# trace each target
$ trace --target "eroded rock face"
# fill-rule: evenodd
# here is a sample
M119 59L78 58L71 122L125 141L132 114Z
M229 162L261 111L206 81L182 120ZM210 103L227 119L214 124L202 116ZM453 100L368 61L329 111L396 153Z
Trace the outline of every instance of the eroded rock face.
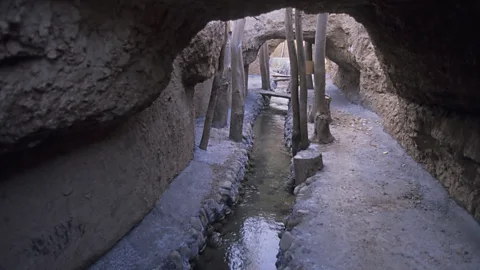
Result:
M117 125L86 133L93 138L85 139L85 133L67 136L70 149L60 141L45 143L24 153L20 151L3 157L0 172L0 236L3 240L0 245L0 269L73 269L86 267L111 247L144 217L151 209L173 178L185 168L193 157L195 120L194 89L192 85L212 75L219 56L220 47L222 43L223 23L212 22L192 40L189 47L175 58L170 79L165 89L156 89L161 93L148 108L134 115ZM61 104L51 104L52 108L61 108ZM7 68L3 68L3 72L9 72ZM93 88L92 95L96 96Z
M378 60L374 48L364 27L348 15L329 15L329 21L327 45L331 52L328 56L335 56L331 59L339 66L333 69L333 79L335 84L342 89L350 99L371 108L382 116L387 131L394 136L413 158L422 163L427 170L441 182L455 199L480 221L480 117L472 114L459 113L439 106L423 105L416 101L407 99L397 95L398 91L394 86Z
M0 154L20 148L33 146L55 133L72 133L123 119L147 107L156 99L169 82L172 62L176 55L191 37L184 37L183 43L169 37L177 35L185 16L172 17L167 7L158 7L151 11L141 5L119 8L118 12L113 8L90 1L78 5L64 1L46 1L1 1L0 6L0 121ZM210 39L223 25L218 22L210 24L195 37L188 48L183 51L180 63L185 84L190 86L213 75L215 63L211 60L218 56L222 39Z
M245 65L253 63L257 57L258 52L260 48L265 42L269 41L269 50L270 48L272 53L276 46L281 43L281 40L286 40L285 31L285 26L284 22L285 16L285 10L281 9L253 17L247 17L246 22L244 36L243 49L244 63ZM303 24L304 39L309 40L313 40L314 38L316 23L316 15L303 14L302 20Z
M0 185L0 236L3 240L0 245L0 269L73 269L86 267L111 247L147 214L173 178L185 168L193 157L194 140L193 88L184 88L177 59L174 66L175 73L171 77L171 82L150 107L125 121L98 141L66 153L51 157L27 169L18 171L7 178L2 174ZM74 142L81 143L80 138L73 137ZM45 155L40 155L36 158L40 159Z
M365 25L378 49L379 58L398 95L422 104L437 105L463 112L480 113L478 87L480 83L476 75L480 73L477 41L469 38L468 31L471 25L477 25L479 18L475 15L479 8L475 3L460 5L447 3L437 4L430 1L397 1L386 3L382 1L327 0L275 1L261 2L253 0L239 1L196 1L188 3L146 0L136 1L104 1L101 6L95 1L76 3L46 0L36 1L21 1L9 0L1 2L0 11L2 40L1 57L1 107L4 111L0 115L3 124L0 136L3 152L35 143L52 133L70 132L114 120L145 108L167 84L173 59L207 21L217 19L229 19L258 14L287 6L298 7L312 13L323 12L341 12L350 14Z
M171 74L173 60L208 21L219 19L231 19L263 13L288 6L301 8L311 13L326 12L348 13L366 27L376 48L380 65L386 74L384 97L390 97L395 115L387 125L417 160L432 160L426 166L435 171L457 198L463 198L470 211L478 213L478 167L478 122L480 95L479 40L471 37L472 26L480 25L479 8L476 3L436 2L432 1L296 0L259 1L255 0L172 1L158 0L119 1L5 0L0 3L0 153L32 146L51 136L66 138L82 130L93 133L106 124L120 121L151 104L174 77L189 84L191 76L179 76L179 70ZM65 183L81 184L83 179L98 181L100 187L111 179L100 174L77 178L71 177L72 170L89 171L83 166L64 167L66 161L51 158L44 161L52 167L35 167L44 174L41 178L31 176L22 182L23 174L14 175L9 181L9 192L2 186L2 193L21 192L25 197L12 196L14 204L0 204L7 209L1 212L24 216L29 227L24 230L45 235L55 235L55 225L75 226L82 235L81 223L69 222L69 212L58 210L59 215L49 219L57 225L45 224L34 227L35 222L47 218L32 210L31 205L48 212L50 198L69 208L68 197L82 190L66 190L42 198L41 203L26 203L20 198L29 198L34 183L42 184L45 191ZM150 152L145 156L153 159L140 171L133 170L123 180L107 189L108 199L126 208L112 208L108 210L119 215L94 215L108 224L97 234L90 235L77 243L84 248L69 246L69 252L49 252L67 266L78 250L90 252L92 240L104 239L102 233L112 233L103 248L127 231L141 215L150 209L155 196L161 195L161 188L153 188L141 211L132 211L124 195L141 202L145 194L134 189L139 186L148 190L147 186L136 181L143 176L139 172L155 173L147 169L157 164L155 155L164 159L173 153L187 149L170 149L164 153ZM106 205L102 200L105 194L99 193L97 200L90 201L89 194L80 193L77 203L89 202L78 211L86 215L82 222L93 217L85 213ZM6 259L10 253L22 254L29 240L20 240L20 246L4 247ZM4 243L13 243L17 239L26 239L24 233L7 233ZM130 213L136 216L120 231L111 232L113 225L121 224ZM125 151L138 161L146 158L128 147ZM123 183L128 183L125 193L113 194ZM10 223L1 227L13 231L23 231ZM67 172L57 177L52 177L52 170L58 170ZM93 259L96 253L92 252L77 260ZM33 253L32 265L41 258L39 253ZM122 170L128 161L109 170ZM105 159L100 157L95 164L101 167ZM96 228L97 224L93 222L84 228ZM135 138L139 133L132 132L127 138ZM77 161L80 166L86 160L84 156ZM115 153L105 158L120 156L125 153ZM7 262L15 266L21 259ZM37 172L32 167L23 173ZM32 250L46 251L32 245ZM119 145L130 145L122 140ZM394 104L397 95L399 105Z
M328 60L329 59L338 65L339 72L335 74L335 78L336 84L344 90L349 99L356 102L360 102L360 91L363 98L366 95L375 95L375 93L384 93L388 90L392 93L391 82L387 80L380 63L375 53L375 49L365 28L351 17L343 14L330 14L328 20L326 47ZM363 104L365 105L365 100L362 100ZM363 85L359 88L360 83Z
M247 64L253 63L257 57L258 51L264 42L268 42L269 48L272 52L282 41L286 40L284 19L286 10L282 9L253 17L248 17L246 23L245 36L243 46L244 62ZM359 66L349 66L356 63L352 60L355 54L344 52L350 48L344 48L345 44L344 40L348 34L345 33L345 29L338 28L337 24L329 23L328 28L326 54L328 58L333 60L341 65L346 69L353 72L357 71ZM315 37L316 19L316 15L308 14L302 14L302 23L304 40L314 42ZM338 20L341 16L337 18L335 15L330 15L331 19ZM369 39L368 34L364 31L365 38ZM373 46L369 49L373 51ZM378 60L375 64L379 65Z
M224 22L215 21L207 24L207 26L194 36L187 47L181 52L180 56L182 60L180 66L182 70L182 80L184 85L189 86L195 86L197 83L202 82L212 77L215 73L218 63L221 48L224 41Z
M49 0L33 1L6 0L1 3L0 14L2 38L1 51L1 108L7 108L0 116L3 126L0 136L3 152L33 144L53 133L67 133L115 120L145 108L167 84L173 59L190 40L208 21L216 19L229 19L258 14L288 6L299 7L312 13L323 12L335 12L348 13L365 25L378 49L378 56L398 95L422 104L438 105L458 111L479 114L480 110L477 105L480 95L475 91L480 83L478 78L479 70L478 41L468 38L468 29L480 20L475 14L479 9L475 3L458 5L448 3L436 4L430 1L399 1L389 2L381 1L327 0L275 1L261 2L252 0L240 1L196 1L188 3L146 0L134 1L105 1L100 5L93 0L76 3Z
M428 80L419 81L419 74L409 74L422 67L422 63L410 63L408 70L396 72L392 75L384 70L392 70L392 63L386 60L383 62L378 59L389 59L387 55L395 50L389 49L386 54L382 51L383 41L379 40L377 50L370 39L366 29L353 18L343 14L330 14L327 30L326 49L326 56L338 65L334 78L335 83L344 90L349 99L371 108L384 117L387 129L409 152L415 159L419 161L437 178L444 184L452 195L473 214L480 220L480 191L477 191L480 184L480 160L476 153L480 153L480 142L473 138L480 137L479 129L480 119L474 114L461 113L452 109L453 103L443 106L435 105L439 98L436 94L434 100L428 97L432 93L422 94L423 89L414 88L410 85L412 81L394 84L391 80L405 75L405 80L413 79L422 85L428 84ZM284 38L284 9L248 19L244 50L246 62L255 57L261 44L269 39ZM315 16L308 15L303 18L306 39L314 39ZM407 61L413 61L410 53L405 55ZM448 82L443 90L437 89L436 92L448 90ZM399 63L397 57L393 63Z
M196 118L201 117L205 117L207 111L214 77L211 77L203 82L196 85L194 89L195 92L194 97L194 104L195 114Z

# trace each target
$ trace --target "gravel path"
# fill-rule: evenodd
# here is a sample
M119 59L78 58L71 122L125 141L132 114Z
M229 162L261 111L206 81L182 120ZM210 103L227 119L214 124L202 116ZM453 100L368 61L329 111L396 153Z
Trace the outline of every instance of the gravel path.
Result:
M332 98L332 115L334 119L331 129L336 140L332 145L323 146L324 169L308 180L308 184L297 188L298 195L293 211L287 222L287 228L292 230L285 233L280 244L281 250L278 263L281 269L365 269L480 269L480 226L467 212L453 201L439 182L408 156L393 138L383 131L380 118L373 113L359 106L349 103L336 87L328 82L326 91ZM313 131L313 125L309 124L310 135Z

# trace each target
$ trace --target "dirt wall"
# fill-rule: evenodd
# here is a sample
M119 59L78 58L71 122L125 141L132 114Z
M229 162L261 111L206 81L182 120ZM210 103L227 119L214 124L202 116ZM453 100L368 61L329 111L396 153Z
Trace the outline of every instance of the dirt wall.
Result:
M385 128L407 151L413 158L419 162L436 178L443 184L451 196L470 212L480 222L480 116L471 114L455 112L444 107L428 105L402 98L395 94L396 90L381 66L367 32L363 26L347 15L329 15L329 39L327 39L327 49L331 50L330 55L336 56L335 61L337 65L330 65L331 75L335 84L342 89L350 100L361 104L377 112L383 119Z
M211 90L213 82L213 77L212 77L202 82L197 84L194 89L194 105L195 117L205 117L207 110L211 92Z
M168 86L151 106L115 129L103 140L46 161L34 167L14 175L0 183L0 235L3 243L0 247L0 269L69 269L87 264L93 259L105 252L147 214L153 205L168 185L169 181L187 165L193 156L194 142L194 130L193 89L185 89L182 84L180 78L173 75Z

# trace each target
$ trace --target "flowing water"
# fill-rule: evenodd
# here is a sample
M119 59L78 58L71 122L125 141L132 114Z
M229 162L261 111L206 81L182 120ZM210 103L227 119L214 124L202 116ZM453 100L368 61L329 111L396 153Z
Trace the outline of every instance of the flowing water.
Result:
M199 259L194 269L200 270L213 269L250 269L261 270L276 269L275 264L279 246L278 234L283 228L283 220L289 213L295 197L288 193L285 187L286 178L290 175L290 154L284 145L283 132L284 123L287 107L287 101L272 97L271 104L257 119L254 127L255 141L250 158L251 169L247 172L244 184L245 192L243 199L236 207L233 215L225 219L223 226L216 226L221 235L217 248L207 247Z

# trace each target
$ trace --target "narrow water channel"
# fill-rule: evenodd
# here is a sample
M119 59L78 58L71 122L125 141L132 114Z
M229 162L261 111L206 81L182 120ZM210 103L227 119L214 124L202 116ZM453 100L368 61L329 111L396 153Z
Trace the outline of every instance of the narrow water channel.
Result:
M254 128L255 141L251 155L250 163L251 167L247 174L244 182L245 194L242 201L236 206L233 214L224 220L223 224L215 226L219 237L216 245L209 244L193 268L199 270L216 269L257 269L267 270L276 269L275 265L279 244L278 234L283 228L283 220L289 213L295 197L288 193L285 187L286 178L289 176L290 158L288 151L284 145L283 133L284 123L287 107L287 101L276 98L272 98L270 106L257 118Z

